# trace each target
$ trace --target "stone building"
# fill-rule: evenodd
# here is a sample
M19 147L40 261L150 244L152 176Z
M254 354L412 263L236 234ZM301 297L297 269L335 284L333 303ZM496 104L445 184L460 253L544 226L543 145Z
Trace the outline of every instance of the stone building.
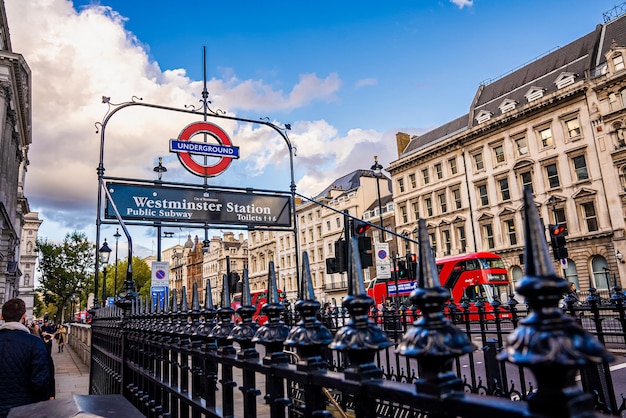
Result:
M244 233L239 233L236 239L234 232L224 232L223 237L215 236L210 239L208 250L204 252L202 280L203 282L203 292L200 298L204 302L204 291L207 283L210 283L213 302L217 306L221 301L221 292L223 284L224 276L228 271L237 274L241 278L243 274L243 269L248 268L248 240L244 239ZM230 289L231 295L239 289Z
M20 241L25 217L29 210L28 202L24 194L24 182L28 164L28 152L32 139L31 72L23 56L12 51L12 49L4 3L0 1L0 304L11 298L18 296L20 285Z
M519 279L523 272L522 189L531 186L545 226L559 224L567 226L566 246L570 255L554 265L570 281L577 283L580 288L606 289L623 280L626 270L622 254L626 254L625 228L626 200L626 143L624 137L626 120L626 17L619 16L598 26L592 32L494 81L480 85L467 113L423 135L411 137L402 133L397 133L398 159L390 164L398 230L411 234L420 216L426 220L433 249L438 257L474 251L494 251L502 256L514 280Z
M33 318L33 312L35 297L34 285L36 266L38 254L36 248L39 227L43 221L38 218L38 213L34 212L29 212L24 217L24 222L21 235L20 254L20 269L22 275L19 281L19 297L25 301L28 318Z

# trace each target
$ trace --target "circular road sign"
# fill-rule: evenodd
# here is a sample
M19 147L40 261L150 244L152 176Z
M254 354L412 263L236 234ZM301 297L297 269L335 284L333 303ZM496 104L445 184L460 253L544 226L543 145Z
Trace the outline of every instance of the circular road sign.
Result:
M185 168L196 175L208 177L217 176L227 169L234 157L226 156L217 157L217 163L212 165L204 165L195 161L189 152L178 152L179 159ZM226 133L219 127L211 123L205 122L196 122L186 126L177 138L182 141L189 141L193 136L201 133L205 133L209 134L217 140L220 145L232 146L232 142Z
M166 272L163 270L160 269L155 272L155 277L160 280L164 279L166 276Z
M379 259L383 260L387 258L387 254L386 250L382 249L380 250L379 250L377 254Z

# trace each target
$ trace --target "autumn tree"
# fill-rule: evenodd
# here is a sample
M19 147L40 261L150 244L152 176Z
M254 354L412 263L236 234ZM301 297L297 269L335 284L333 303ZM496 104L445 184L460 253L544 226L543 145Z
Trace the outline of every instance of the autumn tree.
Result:
M125 292L125 283L127 275L128 265L128 259L118 261L116 268L114 263L107 265L107 281L106 283L107 295L113 295ZM151 276L151 271L150 267L145 261L138 257L132 257L132 272L134 284L134 291L142 296L146 296L150 294Z
M93 272L95 252L95 246L87 240L86 234L75 232L66 235L62 243L58 244L44 240L38 240L37 247L39 254L39 265L38 269L41 274L37 290L42 295L44 305L55 305L62 312L56 312L57 320L61 321L63 313L62 309L68 307L73 296L77 295L81 301L86 301L89 288L93 286ZM56 313L50 312L51 316Z

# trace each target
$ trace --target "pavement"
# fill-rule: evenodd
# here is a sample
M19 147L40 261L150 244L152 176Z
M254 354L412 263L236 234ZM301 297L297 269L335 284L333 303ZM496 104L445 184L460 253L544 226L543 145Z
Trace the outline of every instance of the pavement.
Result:
M53 347L52 356L55 368L56 394L56 399L63 399L72 398L73 395L89 395L89 367L83 363L70 346L66 344L63 352L58 353L58 345L54 342Z

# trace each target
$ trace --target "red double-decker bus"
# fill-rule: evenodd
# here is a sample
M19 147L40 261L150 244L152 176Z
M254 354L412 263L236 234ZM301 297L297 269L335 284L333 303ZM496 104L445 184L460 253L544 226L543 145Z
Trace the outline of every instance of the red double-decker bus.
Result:
M251 291L251 305L256 307L256 311L252 318L260 325L263 325L267 320L267 316L261 313L261 309L267 302L268 289L261 290ZM232 300L231 307L236 311L239 306L241 306L242 297L242 293L235 293ZM285 294L282 290L278 290L279 301L283 301L285 298Z
M489 306L496 294L505 303L510 287L507 271L500 256L494 253L486 252L478 252L449 257L436 260L441 285L450 290L450 300L459 305L464 297L471 303L470 312L475 312L474 304L481 297L486 303L486 311L492 310ZM397 280L398 293L396 296L396 287L395 272L392 272L392 279L377 279L370 282L367 291L368 295L375 299L376 307L395 302L397 295L399 300L407 306L409 305L408 296L416 286L416 282L406 279ZM506 318L509 314L503 313L501 317ZM476 319L473 315L472 319Z

